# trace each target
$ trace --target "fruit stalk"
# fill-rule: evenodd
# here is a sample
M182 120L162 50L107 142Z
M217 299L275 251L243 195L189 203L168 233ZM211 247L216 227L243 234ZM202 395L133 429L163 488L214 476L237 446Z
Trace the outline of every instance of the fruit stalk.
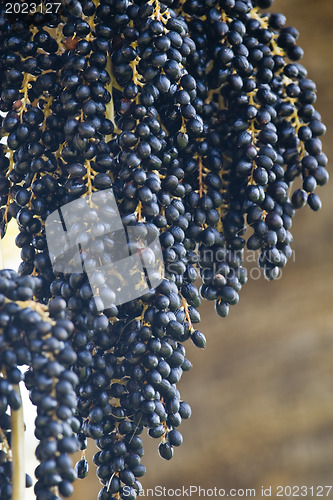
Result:
M24 500L25 496L25 479L24 448L24 429L23 406L19 385L15 385L14 388L21 400L21 404L19 410L11 410L11 430L12 437L11 441L12 449L13 477L13 489L12 500Z

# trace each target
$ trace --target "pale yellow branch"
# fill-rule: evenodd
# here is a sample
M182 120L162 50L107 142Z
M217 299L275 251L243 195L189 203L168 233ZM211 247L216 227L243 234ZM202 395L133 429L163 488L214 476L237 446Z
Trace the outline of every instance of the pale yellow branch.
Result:
M12 500L24 500L25 494L25 478L24 455L24 430L23 407L21 395L19 386L15 384L14 389L18 393L21 400L21 405L19 409L11 411L11 438L12 452L13 474L12 482L13 484L13 489Z

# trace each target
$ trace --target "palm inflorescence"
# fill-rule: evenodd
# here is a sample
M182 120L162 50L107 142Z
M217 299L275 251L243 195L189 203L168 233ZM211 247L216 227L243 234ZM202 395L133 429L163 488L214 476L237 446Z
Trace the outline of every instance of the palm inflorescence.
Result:
M23 380L37 409L35 432L38 441L35 493L37 500L54 500L72 495L74 479L82 479L89 473L85 453L88 438L94 439L99 449L93 459L102 488L97 499L124 498L135 499L141 487L139 479L144 475L142 433L145 428L151 437L159 440L159 455L168 460L183 438L177 427L192 414L189 404L183 400L176 386L184 372L192 368L183 346L189 338L199 348L205 347L205 337L195 326L200 320L198 308L202 299L213 300L217 314L225 318L247 280L244 252L257 251L259 267L267 279L276 279L292 254L292 223L295 211L307 205L316 212L322 206L315 187L326 184L328 176L320 137L326 130L315 107L316 87L299 61L304 53L297 44L298 30L286 25L285 15L266 12L274 0L66 0L41 3L36 13L27 2L6 3L0 7L0 203L1 234L5 235L8 222L15 218L19 227L15 243L22 251L18 272L1 270L0 274L0 496L4 500L17 496L13 439L17 429L12 426L21 404L17 385ZM113 302L115 289L123 278L115 275L112 288L98 270L110 264L116 238L107 224L112 215L105 196L102 220L93 202L94 194L112 189L124 228L136 229L137 240L159 237L165 268L163 280L138 298L117 306ZM51 263L45 229L46 220L54 211L80 198L89 207L73 219L69 231L80 242L93 231L90 253L80 253L89 269L91 281L84 272L59 272ZM82 458L74 468L70 454L82 449ZM99 296L95 297L90 283L97 285Z

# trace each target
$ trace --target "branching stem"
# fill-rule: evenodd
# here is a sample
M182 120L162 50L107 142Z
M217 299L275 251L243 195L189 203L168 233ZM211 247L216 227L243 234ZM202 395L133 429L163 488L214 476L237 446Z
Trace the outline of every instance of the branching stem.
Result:
M113 71L111 58L111 54L108 52L107 60L107 64L106 69L110 77L110 81L107 85L106 88L110 94L111 98L109 102L106 106L106 116L114 125L116 134L120 132L115 122L115 113L114 106L113 89L116 89L122 91L124 90L118 84L114 76ZM107 138L109 140L112 138L108 135Z

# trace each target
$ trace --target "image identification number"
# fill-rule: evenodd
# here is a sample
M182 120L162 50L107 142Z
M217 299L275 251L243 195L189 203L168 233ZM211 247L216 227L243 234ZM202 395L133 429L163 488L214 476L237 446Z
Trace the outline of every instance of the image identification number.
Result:
M50 2L37 4L37 3L16 2L12 3L6 3L6 14L31 14L40 13L49 14L58 13L61 3L56 3Z
M276 491L276 496L281 497L302 497L306 496L319 497L328 497L332 490L332 486L309 486L311 487L303 486L277 486Z

